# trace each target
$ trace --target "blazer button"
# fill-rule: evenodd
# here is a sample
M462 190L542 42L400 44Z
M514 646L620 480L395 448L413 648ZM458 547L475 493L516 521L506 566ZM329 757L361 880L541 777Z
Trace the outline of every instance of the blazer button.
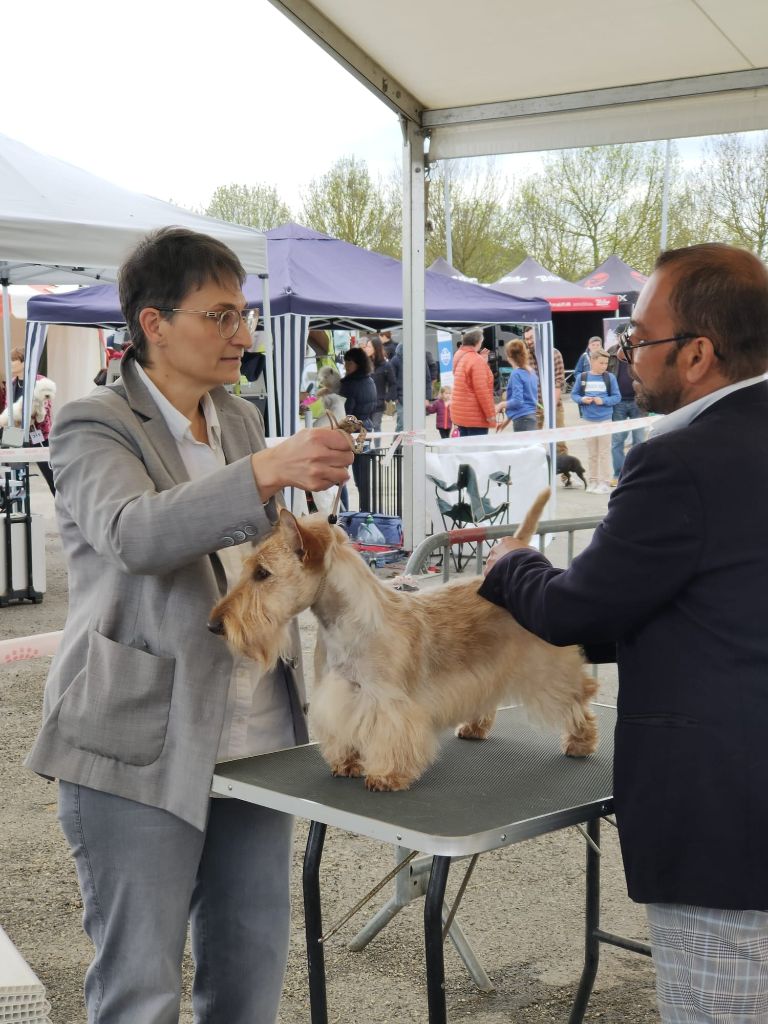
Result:
M223 547L230 546L234 546L235 542L233 538L226 535L222 540L221 545Z
M253 536L256 532L255 528L251 526L246 526L245 529L245 534L248 536Z
M246 536L245 532L239 530L234 532L233 537L235 543L241 543L246 540Z

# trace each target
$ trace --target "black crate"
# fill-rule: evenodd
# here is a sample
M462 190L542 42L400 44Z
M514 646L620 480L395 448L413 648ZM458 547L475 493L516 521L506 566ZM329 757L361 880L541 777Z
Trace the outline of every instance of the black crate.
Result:
M402 446L398 446L391 460L387 461L388 448L373 448L355 457L355 474L359 495L359 510L374 513L402 516L403 473L402 464Z

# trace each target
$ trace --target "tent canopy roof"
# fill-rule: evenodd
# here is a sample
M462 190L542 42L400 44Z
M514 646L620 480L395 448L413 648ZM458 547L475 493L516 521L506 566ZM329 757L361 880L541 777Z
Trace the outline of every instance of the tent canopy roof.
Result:
M493 285L494 290L513 291L520 296L546 298L553 311L605 311L616 310L618 303L616 297L610 294L596 294L549 271L533 258L529 257Z
M645 5L634 0L598 0L587 8L576 7L568 0L550 0L544 12L539 6L485 0L467 17L466 7L457 0L391 0L380 18L370 19L367 5L347 0L271 0L279 8L396 111L431 132L430 159L555 149L630 141L675 138L768 128L768 5L762 0L672 0ZM526 58L525 75L509 76L509 40ZM595 27L611 25L614 35L595 48Z
M82 283L89 280L115 280L118 267L133 246L149 231L169 225L182 226L215 236L235 250L248 273L266 273L266 245L263 234L254 230L195 214L165 202L126 190L60 160L44 155L0 134L0 276L12 283Z
M276 316L291 313L338 324L376 322L395 323L402 319L402 265L399 261L358 247L296 224L289 223L267 232L271 315ZM427 320L438 324L533 323L551 319L550 307L544 302L517 297L433 273L426 272ZM29 318L50 323L119 324L123 322L115 286L98 285L63 296L43 296L29 302ZM262 287L259 278L248 277L244 290L250 307L262 310Z
M590 274L578 282L580 286L591 291L598 291L619 296L624 295L638 294L648 278L627 264L616 255L611 255Z

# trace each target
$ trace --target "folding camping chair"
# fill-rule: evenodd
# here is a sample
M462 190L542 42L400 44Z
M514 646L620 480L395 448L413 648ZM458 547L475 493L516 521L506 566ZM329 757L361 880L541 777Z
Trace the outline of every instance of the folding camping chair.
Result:
M492 526L507 512L509 505L508 500L496 505L487 497L492 482L506 485L508 489L511 482L509 469L506 473L496 472L490 475L484 494L480 494L478 481L474 468L468 464L459 464L456 482L448 484L429 474L427 478L435 487L436 502L446 531L487 523ZM467 557L464 558L464 546L460 544L451 552L456 570L460 572L463 566L474 554L476 546L469 544ZM440 492L457 496L453 503L442 496Z

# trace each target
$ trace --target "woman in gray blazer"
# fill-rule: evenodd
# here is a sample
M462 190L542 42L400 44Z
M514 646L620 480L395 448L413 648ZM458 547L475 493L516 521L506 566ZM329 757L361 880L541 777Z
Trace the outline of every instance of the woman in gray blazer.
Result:
M241 355L251 344L242 286L246 274L236 256L218 240L174 227L145 238L120 269L120 298L133 343L123 359L121 380L61 409L51 439L51 458L57 489L56 510L69 572L69 611L61 643L46 684L42 729L27 760L32 770L60 781L59 818L73 852L83 899L85 929L96 947L85 985L89 1024L175 1024L179 1014L181 961L189 919L196 969L193 993L195 1020L207 1024L273 1024L277 1013L288 944L291 819L272 811L208 796L215 762L307 741L299 644L274 671L263 676L249 659L234 658L224 642L205 628L210 609L238 575L241 555L272 528L283 486L318 490L346 481L352 457L347 437L331 430L307 430L268 450L257 410L222 387L239 379Z

